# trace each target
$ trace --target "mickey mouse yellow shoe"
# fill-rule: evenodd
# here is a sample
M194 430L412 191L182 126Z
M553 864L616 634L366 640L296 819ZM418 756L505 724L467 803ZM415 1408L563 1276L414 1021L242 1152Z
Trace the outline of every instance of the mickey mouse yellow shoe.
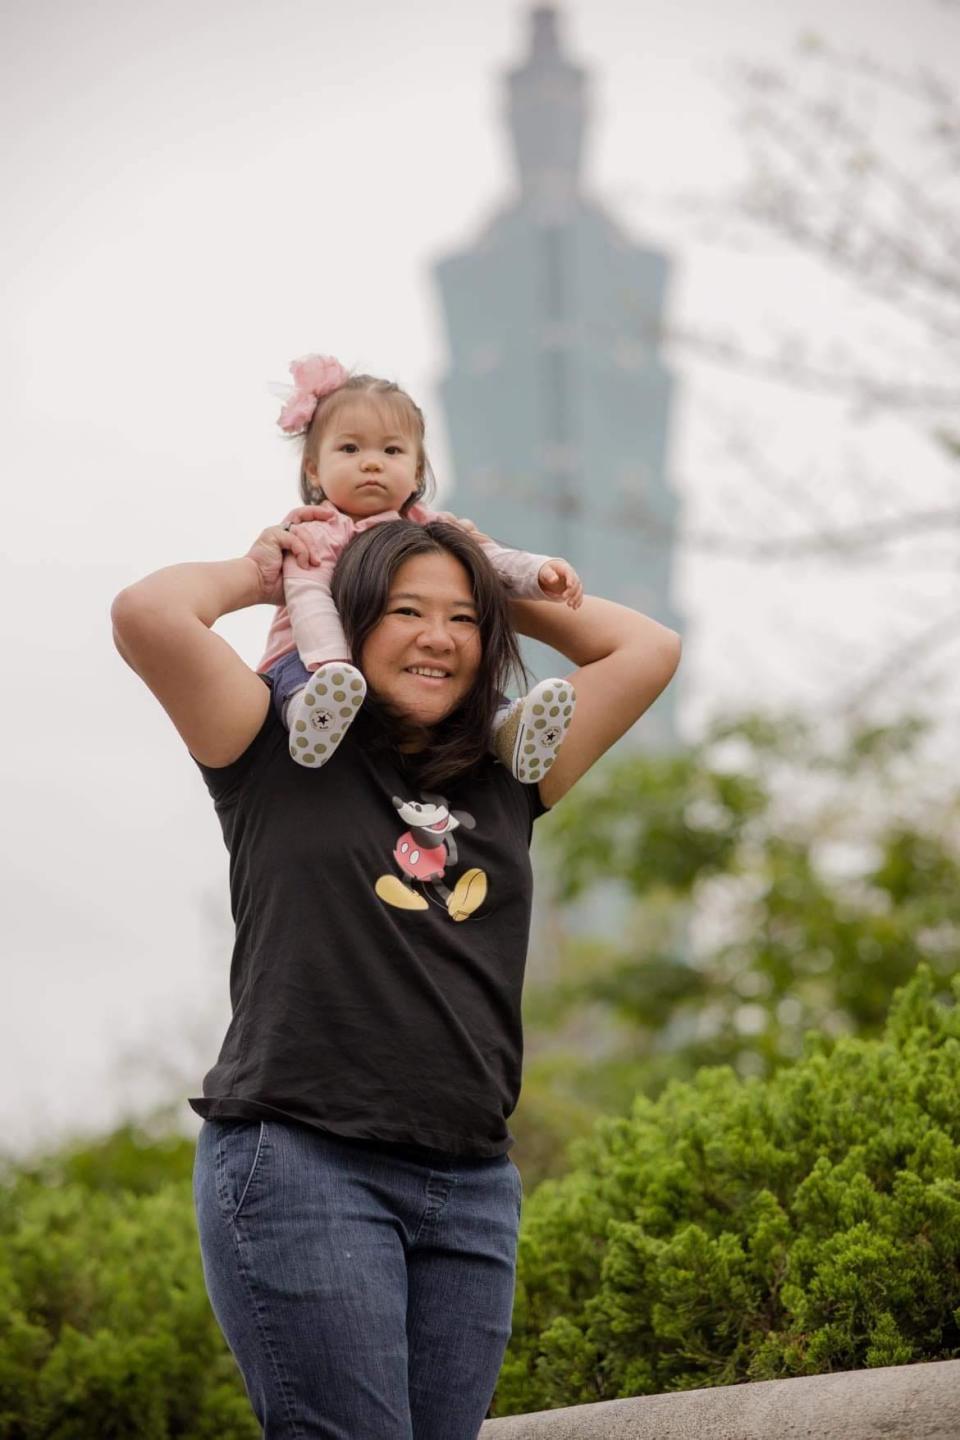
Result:
M480 868L470 868L459 878L447 902L448 913L454 921L463 921L476 911L486 898L488 885L485 873Z
M428 902L422 895L406 886L394 875L383 875L376 881L375 892L379 898L395 908L410 910L427 910Z

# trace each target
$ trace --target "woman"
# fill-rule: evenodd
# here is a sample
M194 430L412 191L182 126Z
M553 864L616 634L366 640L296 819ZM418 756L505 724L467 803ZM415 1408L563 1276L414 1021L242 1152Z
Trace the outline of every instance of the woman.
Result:
M533 819L558 801L659 695L677 667L680 641L672 632L628 609L588 596L579 612L537 601L508 602L480 547L457 525L396 523L373 528L347 547L334 577L334 598L370 697L332 762L314 774L295 767L265 684L210 627L233 609L280 601L283 552L311 564L309 531L272 526L242 559L162 570L121 593L112 609L118 649L164 705L205 776L230 850L236 941L231 972L232 1019L218 1061L191 1105L206 1118L198 1142L194 1193L209 1297L267 1439L323 1436L351 1440L474 1440L487 1411L510 1332L521 1190L506 1123L520 1091L520 1003L530 909L529 842ZM496 700L517 655L515 629L561 650L574 662L577 707L559 758L539 786L523 786L485 753Z

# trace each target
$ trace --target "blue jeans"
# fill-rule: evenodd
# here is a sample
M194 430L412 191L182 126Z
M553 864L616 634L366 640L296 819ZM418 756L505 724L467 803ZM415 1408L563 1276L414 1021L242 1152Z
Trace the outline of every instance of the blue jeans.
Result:
M304 665L297 651L292 651L277 661L267 673L271 681L272 700L278 715L283 722L284 707L291 695L304 687L310 681L311 673Z
M370 1144L358 1145L290 1121L205 1120L197 1144L194 1191L206 1287L216 1318L241 1371L251 1403L267 1440L474 1440L487 1413L511 1330L517 1240L522 1190L519 1173L507 1155L475 1160L439 1155L428 1162Z

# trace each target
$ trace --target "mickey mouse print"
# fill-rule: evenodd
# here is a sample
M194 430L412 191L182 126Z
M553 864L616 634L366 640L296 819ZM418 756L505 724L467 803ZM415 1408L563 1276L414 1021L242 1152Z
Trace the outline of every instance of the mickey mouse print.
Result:
M375 891L381 900L395 908L420 911L428 909L430 895L438 899L455 922L462 922L478 910L487 895L487 875L476 867L465 870L456 881L452 890L444 883L447 869L457 864L459 856L457 842L453 832L459 828L475 829L475 818L467 811L450 809L444 796L426 793L420 802L392 796L392 804L407 827L396 841L392 856L401 874L384 874L376 880Z

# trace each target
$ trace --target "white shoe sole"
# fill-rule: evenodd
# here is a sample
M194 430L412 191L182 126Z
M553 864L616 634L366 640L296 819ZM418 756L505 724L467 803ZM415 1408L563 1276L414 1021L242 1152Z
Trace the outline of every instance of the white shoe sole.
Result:
M307 768L319 768L332 757L362 704L366 693L366 682L356 667L340 662L328 662L317 669L300 695L296 716L290 727L290 754L297 763Z
M574 688L568 680L548 679L537 684L522 701L519 723L513 749L511 770L515 777L523 783L535 783L543 777L554 763L572 718L576 700Z

